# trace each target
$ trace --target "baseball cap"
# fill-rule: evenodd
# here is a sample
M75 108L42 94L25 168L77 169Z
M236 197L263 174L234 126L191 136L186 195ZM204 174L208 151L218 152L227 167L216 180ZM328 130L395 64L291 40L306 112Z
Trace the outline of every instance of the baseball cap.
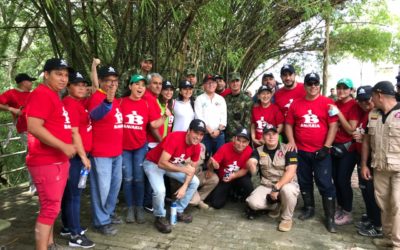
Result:
M372 95L372 87L368 85L364 86L360 86L357 90L357 95L356 99L359 101L365 101L370 99Z
M289 72L291 74L296 73L295 68L294 69L293 65L289 64L284 65L281 69L280 73L282 76L285 72Z
M273 131L277 133L278 132L276 127L275 126L271 124L267 124L263 129L263 134L270 132L268 131Z
M213 75L208 74L204 76L206 77L203 78L203 83L202 81L203 84L210 80L215 81L215 79Z
M132 84L137 83L142 80L145 82L146 85L147 81L145 77L139 74L135 74L133 75L132 75L129 81L129 84Z
M341 84L347 86L349 88L353 88L353 83L351 79L347 78L343 78L338 81L336 86L340 85Z
M195 77L196 73L196 70L192 68L188 68L185 70L185 74L186 76L190 75L194 75Z
M101 79L106 77L109 76L113 75L114 76L118 76L118 74L116 70L111 66L105 66L101 67L98 71L98 77Z
M250 141L250 136L248 130L245 128L239 127L236 132L235 136L238 137L242 137Z
M206 125L203 120L197 119L193 119L195 120L192 120L189 126L189 130L200 131L206 133Z
M229 79L230 81L237 80L241 80L241 78L239 72L233 72L229 74Z
M142 61L153 61L153 57L149 54L144 54L142 58Z
M58 69L67 69L70 73L72 70L72 69L68 64L66 60L59 58L51 58L46 61L44 66L43 71L50 71Z
M306 74L305 78L304 79L304 83L314 82L318 82L319 84L320 80L320 76L316 73L312 73L314 72Z
M69 79L68 83L71 84L73 84L83 82L87 84L88 84L88 82L83 76L80 72L76 71L69 74Z
M37 78L30 77L28 74L24 73L19 73L21 74L18 74L15 78L16 83L20 83L27 80L28 81L35 81Z
M220 79L224 79L224 77L223 76L219 74L215 74L214 77L215 80Z
M166 80L164 80L162 84L162 90L168 89L169 88L173 90L174 90L174 86L173 85L170 81Z
M400 86L400 72L396 77L397 82L396 85L396 86Z
M258 89L257 94L259 94L264 91L268 91L272 93L273 91L273 89L267 86L263 85Z
M193 88L193 85L191 84L192 83L186 80L182 80L181 82L180 80L179 87L180 89L189 88Z
M392 83L388 81L381 81L377 83L376 83L372 89L372 92L376 92L388 95L392 95L394 96L396 92L395 93L394 87Z
M269 72L265 73L262 77L262 79L264 79L268 77L274 78L274 77L273 73Z

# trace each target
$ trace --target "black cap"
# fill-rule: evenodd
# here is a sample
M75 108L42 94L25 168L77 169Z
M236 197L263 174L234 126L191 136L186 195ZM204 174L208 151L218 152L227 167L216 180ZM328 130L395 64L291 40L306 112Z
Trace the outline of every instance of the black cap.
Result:
M186 80L182 80L179 84L179 88L182 89L189 88L193 88L193 85L191 84L192 83Z
M278 132L277 128L273 125L271 124L267 124L263 129L263 134L270 132L268 131L273 131L277 133Z
M67 69L70 73L72 70L72 69L68 64L66 60L59 58L51 58L46 61L44 66L43 71L50 71L60 69Z
M273 89L267 86L263 85L258 89L257 94L259 94L264 91L268 91L272 93L273 91Z
M294 69L293 65L289 64L284 65L281 69L280 73L282 76L285 72L289 72L291 74L296 73L295 68Z
M197 119L193 119L195 120L192 120L189 126L189 130L200 131L206 133L206 125L203 120Z
M117 76L118 78L118 73L114 67L110 66L104 66L100 68L99 68L97 73L99 78L102 79L108 76Z
M224 77L223 76L219 74L215 74L214 77L215 80L220 79L222 79L223 81Z
M390 95L394 96L396 93L394 87L392 83L388 81L382 81L375 84L376 85L372 88L372 92L376 92L381 93L386 95Z
M304 81L304 83L317 82L319 83L320 81L320 76L316 73L311 72L313 73L309 73L305 76Z
M203 83L202 81L203 84L210 80L215 81L215 79L213 75L207 74L203 79Z
M396 86L400 86L400 71L399 73L396 77L397 82L396 85Z
M245 128L239 127L236 132L235 136L238 137L242 137L250 141L250 136L249 131Z
M268 72L264 74L262 78L263 79L267 78L268 77L274 78L274 77L273 73L269 72Z
M162 84L162 90L168 89L169 88L173 90L174 90L174 86L173 85L170 81L166 80L164 80Z
M87 84L88 82L83 76L80 72L76 71L77 72L70 73L69 76L69 84L73 84L81 82L83 82Z
M36 79L37 78L33 78L29 76L29 75L25 73L20 73L22 74L18 74L15 78L16 83L18 84L24 81L35 81Z
M370 99L372 95L372 87L368 85L364 86L360 86L357 90L357 95L356 99L359 101L365 101Z

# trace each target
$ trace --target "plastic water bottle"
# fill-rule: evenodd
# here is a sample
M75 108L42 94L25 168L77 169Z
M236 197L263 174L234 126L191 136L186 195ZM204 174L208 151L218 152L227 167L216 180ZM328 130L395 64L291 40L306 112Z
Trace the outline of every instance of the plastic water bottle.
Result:
M170 224L172 225L176 225L177 221L177 207L176 202L172 202L170 209Z
M80 173L80 178L78 184L78 188L83 189L87 186L86 185L87 179L89 172L90 171L85 168L83 168Z

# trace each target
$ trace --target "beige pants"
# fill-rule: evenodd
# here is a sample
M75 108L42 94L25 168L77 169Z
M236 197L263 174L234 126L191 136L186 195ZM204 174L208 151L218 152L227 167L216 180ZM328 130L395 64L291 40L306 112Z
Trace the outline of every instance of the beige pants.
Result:
M219 180L218 176L214 173L208 178L206 178L205 173L206 175L206 171L202 171L197 173L196 174L200 182L199 188L197 192L193 195L192 199L189 204L192 205L198 205L200 201L204 201L206 198L217 185L219 181Z
M297 198L300 192L299 187L297 183L287 183L282 187L280 192L281 208L281 220L291 220L293 216L293 213L297 203ZM254 210L258 210L275 209L277 205L273 204L267 204L266 198L267 194L271 193L272 189L261 185L254 190L246 200L250 208Z
M386 171L374 171L374 178L375 196L377 203L381 210L382 225L384 234L387 237L391 237L394 247L400 247L400 172Z

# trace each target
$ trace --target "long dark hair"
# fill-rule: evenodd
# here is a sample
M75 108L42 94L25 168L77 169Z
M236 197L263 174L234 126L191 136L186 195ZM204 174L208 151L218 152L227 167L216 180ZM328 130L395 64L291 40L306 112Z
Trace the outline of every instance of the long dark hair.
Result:
M173 112L173 101L174 101L172 97L169 101L168 99L167 105L166 105L171 112ZM165 102L163 97L161 93L158 97L159 102L163 107L165 104Z
M189 98L189 99L191 106L194 112L194 100L195 102L193 95ZM177 99L179 101L183 101L184 98L183 97L181 93L179 92Z

